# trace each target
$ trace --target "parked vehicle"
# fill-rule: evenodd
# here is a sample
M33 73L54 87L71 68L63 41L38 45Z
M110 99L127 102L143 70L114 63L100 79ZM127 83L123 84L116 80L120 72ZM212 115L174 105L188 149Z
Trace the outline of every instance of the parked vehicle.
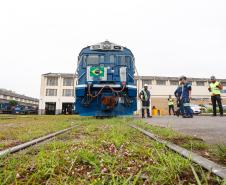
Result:
M194 104L192 104L190 105L193 112L193 114L200 114L202 111L202 107L198 105Z
M15 106L10 105L9 103L1 103L0 106L0 113L5 114L36 114L38 113L38 109L34 107L30 106L19 105L19 104Z
M223 110L226 111L226 105L221 105L223 106Z
M37 114L38 112L37 108L36 108L29 106L24 106L18 105L12 110L12 114Z
M3 114L11 114L12 112L12 110L13 106L12 106L8 103L1 103L0 109L1 111L0 112Z

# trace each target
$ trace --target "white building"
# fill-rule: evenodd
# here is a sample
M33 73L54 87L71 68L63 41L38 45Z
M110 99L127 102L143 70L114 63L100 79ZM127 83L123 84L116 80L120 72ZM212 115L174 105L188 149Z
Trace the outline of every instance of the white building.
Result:
M21 105L28 106L32 106L37 107L39 103L39 100L35 98L30 97L23 95L17 93L10 90L2 89L0 89L0 103L7 103L11 100L15 100L17 102Z
M141 76L138 81L138 77L136 77L136 83L139 89L141 89L142 88L144 84L148 84L151 91L152 97L161 98L167 97L174 94L174 92L178 85L178 77L170 77L150 76ZM192 85L192 97L197 99L199 98L203 99L211 97L210 96L210 92L208 91L209 83L210 83L208 78L188 78L188 83L189 81ZM219 79L219 81L223 84L225 90L226 88L226 79ZM222 98L226 98L226 94L222 92Z
M39 114L71 114L72 112L73 106L75 99L74 100L75 79L75 75L73 74L61 73L46 73L48 74L43 74L41 77L40 100L39 107Z
M40 100L39 107L39 114L60 114L71 113L72 108L75 101L74 95L74 91L76 83L75 74L59 73L48 73L42 75L41 80ZM148 84L151 92L152 98L152 104L163 111L163 114L168 109L167 99L169 95L173 95L178 85L178 77L171 77L149 76L142 76L140 77L135 77L138 91L142 88L144 84ZM206 104L210 103L210 94L208 91L209 79L205 78L188 78L188 81L192 83L192 96L194 103L201 103ZM220 79L220 80L226 90L226 79ZM225 104L226 98L226 93L222 93L222 97ZM138 111L140 106L138 100Z

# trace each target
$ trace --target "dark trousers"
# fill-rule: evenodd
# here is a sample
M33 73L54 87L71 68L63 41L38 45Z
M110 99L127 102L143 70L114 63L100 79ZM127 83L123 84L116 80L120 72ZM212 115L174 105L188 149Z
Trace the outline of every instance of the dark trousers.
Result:
M211 98L213 109L213 115L216 116L217 112L216 113L216 108L217 104L218 104L220 115L223 115L223 109L221 100L221 96L219 95L214 95L216 96L211 96Z
M142 117L145 117L145 108L142 108ZM150 112L149 108L146 108L147 112L147 117L150 117Z
M145 117L145 108L147 111L147 116L150 117L150 109L149 111L150 104L150 100L146 101L142 101L142 117Z
M168 106L169 108L169 115L171 115L171 109L174 115L175 114L174 107L174 105L170 105Z

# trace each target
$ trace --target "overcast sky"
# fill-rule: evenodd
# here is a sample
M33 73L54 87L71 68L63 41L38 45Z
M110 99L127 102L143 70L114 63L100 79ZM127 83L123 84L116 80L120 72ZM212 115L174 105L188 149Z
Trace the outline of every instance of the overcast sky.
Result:
M83 47L103 41L107 39L113 42L130 48L134 54L136 59L136 65L141 75L179 76L183 74L192 77L208 77L213 74L220 78L226 78L226 1L191 0L114 0L110 1L106 0L66 0L62 1L54 0L40 0L36 1L32 0L9 0L0 2L0 88L10 89L30 96L39 97L40 80L41 74L49 72L57 72L74 73L76 68L76 62L78 53Z

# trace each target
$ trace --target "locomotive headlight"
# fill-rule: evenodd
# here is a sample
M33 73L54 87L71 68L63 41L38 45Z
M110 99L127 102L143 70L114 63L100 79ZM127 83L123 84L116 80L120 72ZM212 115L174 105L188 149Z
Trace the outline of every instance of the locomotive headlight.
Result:
M103 49L108 50L106 49L111 49L111 45L107 44L103 44Z
M89 48L92 50L96 50L101 49L101 46L99 45L93 45Z
M121 50L121 46L114 46L114 49L117 50Z
M100 49L100 45L95 45L94 44L93 49Z

